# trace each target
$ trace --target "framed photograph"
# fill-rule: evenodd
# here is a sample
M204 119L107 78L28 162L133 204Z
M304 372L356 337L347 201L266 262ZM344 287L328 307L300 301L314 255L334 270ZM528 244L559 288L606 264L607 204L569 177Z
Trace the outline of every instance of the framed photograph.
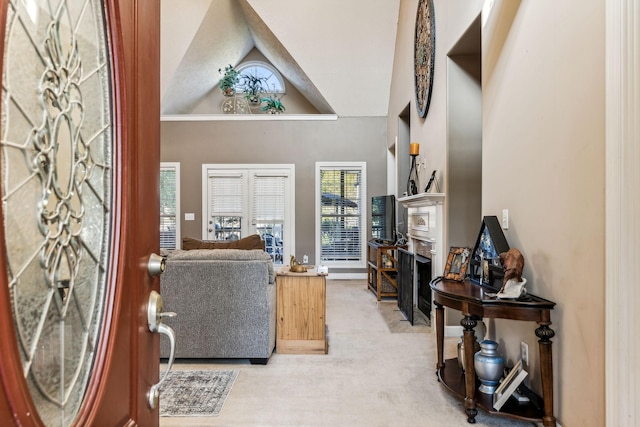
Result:
M518 362L496 389L496 390L493 396L493 406L495 410L499 411L504 404L522 382L529 373L523 369L521 359Z
M451 247L446 264L444 274L444 278L449 280L464 281L466 273L470 252L470 248L460 247Z

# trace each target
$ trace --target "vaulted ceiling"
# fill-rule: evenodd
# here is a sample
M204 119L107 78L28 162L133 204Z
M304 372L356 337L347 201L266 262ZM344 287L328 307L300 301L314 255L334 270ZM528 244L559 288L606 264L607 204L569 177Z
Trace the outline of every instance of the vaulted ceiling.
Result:
M236 65L254 48L260 51L303 96L321 113L334 113L342 117L374 116L387 116L399 11L399 0L161 0L161 108L163 114L189 114L212 90L216 90L220 75L217 70L229 64Z

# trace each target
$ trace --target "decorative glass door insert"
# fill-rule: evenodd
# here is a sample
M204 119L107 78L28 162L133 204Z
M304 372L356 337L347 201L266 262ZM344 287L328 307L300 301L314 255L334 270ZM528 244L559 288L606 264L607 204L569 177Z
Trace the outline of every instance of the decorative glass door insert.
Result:
M67 426L72 424L78 413L90 379L102 328L107 283L113 197L113 144L111 82L111 70L103 3L97 0L11 0L8 7L4 59L2 106L1 172L3 219L12 309L24 376L40 417L47 426Z

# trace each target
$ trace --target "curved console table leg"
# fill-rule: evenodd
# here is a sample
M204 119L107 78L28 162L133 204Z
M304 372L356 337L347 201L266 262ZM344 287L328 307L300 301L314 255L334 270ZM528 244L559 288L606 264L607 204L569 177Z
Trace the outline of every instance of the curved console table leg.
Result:
M475 418L478 412L476 407L475 390L476 381L475 380L474 354L475 346L475 334L474 329L477 324L476 318L463 312L464 316L460 323L464 328L463 332L465 364L465 411L467 415L467 419L468 423L476 423Z
M437 346L437 364L436 368L438 372L444 369L444 308L441 304L435 303L436 342Z
M556 426L556 420L553 414L553 378L552 355L552 344L551 339L555 336L555 332L549 327L550 321L537 323L541 325L536 329L535 333L539 340L539 348L541 376L542 389L543 393L544 411L543 425L546 427Z

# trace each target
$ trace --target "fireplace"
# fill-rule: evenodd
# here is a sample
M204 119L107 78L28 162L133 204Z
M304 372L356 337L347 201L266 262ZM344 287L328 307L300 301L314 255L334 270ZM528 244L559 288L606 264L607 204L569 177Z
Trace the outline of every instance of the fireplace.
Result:
M430 283L432 279L432 262L430 258L423 257L419 255L415 256L417 296L417 307L421 312L425 314L428 319L431 319L432 296L431 293Z
M414 306L424 314L429 319L431 319L431 293L430 282L432 278L432 270L431 259L420 255L415 255L407 250L399 248L398 253L398 308L412 326L414 323ZM417 289L417 295L416 303L414 305L414 278Z
M398 248L398 307L402 314L410 323L412 325L414 324L413 317L414 297L413 286L413 270L414 258L412 253L402 248Z
M424 193L416 195L400 198L399 202L408 209L408 245L407 252L412 255L412 262L411 267L412 273L412 297L411 304L416 307L430 319L432 319L432 298L429 284L432 279L442 274L444 266L443 213L444 193ZM401 309L406 316L407 307Z

